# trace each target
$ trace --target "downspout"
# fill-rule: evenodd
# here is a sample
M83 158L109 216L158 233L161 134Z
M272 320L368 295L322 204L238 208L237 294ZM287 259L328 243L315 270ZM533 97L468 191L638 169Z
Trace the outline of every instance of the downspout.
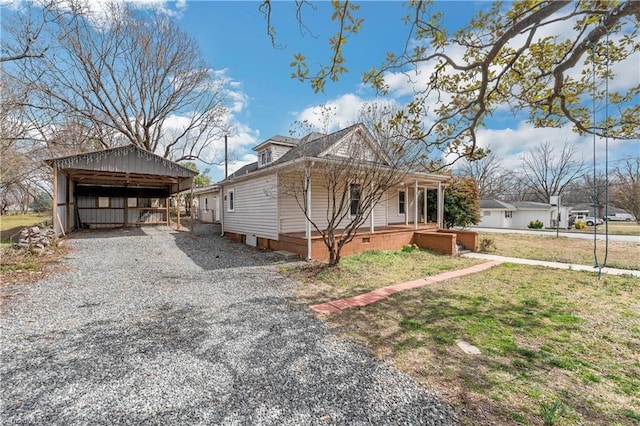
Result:
M219 193L220 194L218 203L220 214L221 233L220 236L222 237L225 235L224 228L224 187L223 185L219 185L220 190Z
M305 169L305 185L307 189L306 198L306 213L305 235L307 242L307 256L306 260L309 261L312 259L312 255L311 222L309 218L311 214L311 167L313 166L313 162L307 167Z

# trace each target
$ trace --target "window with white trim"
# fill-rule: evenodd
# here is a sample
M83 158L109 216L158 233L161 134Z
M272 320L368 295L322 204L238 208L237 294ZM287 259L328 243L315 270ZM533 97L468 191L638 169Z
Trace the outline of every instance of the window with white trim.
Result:
M350 216L354 216L358 214L360 208L361 190L361 186L358 184L350 184Z
M398 193L398 214L405 214L405 191L401 189Z
M228 192L227 196L228 202L228 210L229 212L233 212L235 208L235 193L234 189L229 189Z

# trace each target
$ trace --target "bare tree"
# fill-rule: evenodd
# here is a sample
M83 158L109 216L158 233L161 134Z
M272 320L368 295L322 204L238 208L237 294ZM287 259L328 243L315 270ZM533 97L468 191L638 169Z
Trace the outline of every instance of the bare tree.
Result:
M508 197L513 185L513 173L503 167L502 159L497 157L494 152L490 152L487 156L477 160L467 160L462 163L456 172L460 176L470 177L476 180L478 194L481 199L504 199Z
M91 130L104 148L124 143L130 143L176 161L197 159L209 163L214 162L218 153L214 146L227 131L225 96L226 81L217 78L213 70L203 61L201 53L193 39L178 28L170 18L158 12L136 12L131 6L115 2L104 5L107 9L100 20L83 1L71 1L50 7L40 39L55 40L41 57L13 62L9 72L11 83L28 88L30 96L24 104L37 111L49 111L64 123L76 123Z
M376 123L369 130L362 124L352 126L327 136L316 134L309 140L303 139L297 149L300 159L294 167L283 168L278 177L280 188L278 192L281 196L293 198L313 228L320 234L329 253L329 266L335 266L340 262L342 249L355 237L357 231L369 218L372 211L388 190L401 183L408 172L412 170L411 154L413 142L404 139L387 120L395 112L391 107L367 106L360 116L370 123ZM324 214L320 217L310 213L309 198L311 190L315 194L314 199L322 194ZM330 144L343 137L347 138L341 144L347 151L317 158L318 153L324 151Z
M623 165L617 168L614 173L615 178L612 183L611 194L611 204L616 207L620 208L634 215L638 224L640 224L640 157L628 157Z
M538 147L528 151L522 156L522 170L518 175L522 185L530 194L532 198L530 201L549 203L550 197L554 195L561 195L567 186L576 179L582 177L586 169L586 163L577 148L566 141L558 155L553 146L548 142L542 142Z

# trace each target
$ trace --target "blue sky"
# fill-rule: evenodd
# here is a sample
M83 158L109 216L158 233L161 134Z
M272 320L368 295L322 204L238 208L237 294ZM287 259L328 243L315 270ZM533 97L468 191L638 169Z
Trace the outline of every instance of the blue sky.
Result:
M273 3L272 22L276 29L279 48L274 48L266 32L266 22L257 2L248 1L226 2L202 2L189 1L171 5L180 9L179 22L184 30L195 38L211 66L220 71L232 82L235 105L232 118L237 130L230 143L236 153L230 172L256 159L251 147L276 134L287 135L294 121L306 118L312 120L319 104L332 105L336 111L336 124L333 130L353 122L353 114L362 103L380 100L372 90L361 85L361 74L372 66L381 64L386 51L399 51L406 41L407 29L401 20L405 13L402 1L385 2L377 1L362 2L358 16L364 17L364 25L360 33L349 41L344 51L349 71L336 83L328 83L324 93L315 94L309 85L291 78L290 63L294 54L300 51L307 57L309 64L326 63L330 55L327 40L335 32L336 24L330 20L331 8L329 2L318 2L316 10L305 8L303 18L309 31L301 30L295 18L294 3L281 1ZM480 132L480 142L483 147L488 145L502 158L504 166L516 168L522 153L533 148L544 140L558 145L558 150L565 141L578 145L586 160L591 161L593 156L593 138L575 135L569 127L561 129L535 129L521 117L516 117L504 110L488 121L487 129ZM443 1L435 5L444 12L446 26L450 28L460 28L481 8L487 8L491 2ZM612 164L625 155L640 155L640 142L636 141L610 141L610 153ZM620 71L621 81L637 85L640 79L639 58L635 57ZM389 97L400 103L407 101L406 88L397 87ZM604 155L604 141L597 140L597 165L603 167ZM223 178L223 167L211 166L210 176L215 180Z
M401 21L406 12L401 1L361 1L358 16L364 18L363 28L357 36L349 40L344 50L348 72L336 83L328 82L324 93L315 94L309 85L292 78L290 64L295 53L303 52L311 67L318 63L326 64L330 55L327 39L336 32L337 24L330 19L332 9L328 1L314 3L317 9L304 8L303 18L308 30L301 30L295 16L295 4L290 1L273 1L272 24L276 27L278 48L274 47L266 33L266 22L257 1L190 1L166 2L162 0L139 0L135 3L139 8L159 7L176 17L179 26L197 42L208 63L220 77L228 80L230 113L228 118L236 130L228 142L235 155L229 167L230 172L256 159L252 147L276 134L288 135L294 121L305 119L314 120L319 104L331 105L336 111L334 130L353 123L357 111L362 104L382 100L371 89L362 85L361 76L364 71L381 63L387 51L399 52L407 41L407 28ZM501 110L487 121L487 128L479 131L479 142L482 147L490 146L509 168L517 168L521 154L543 142L549 142L561 148L566 141L576 145L584 155L585 160L591 161L593 154L593 137L579 137L568 127L560 129L535 129L521 117L514 117L508 110ZM445 25L451 29L461 28L480 8L489 8L489 1L438 1L435 6L443 12ZM640 83L640 58L637 54L619 69L616 84L629 87ZM640 141L610 141L610 154L613 166L620 157L640 155ZM400 74L388 76L392 88L389 100L402 104L409 100L410 86ZM200 168L210 167L209 175L215 182L224 178L224 166L208 166L200 164ZM598 140L597 166L604 168L604 141ZM562 25L553 29L562 33Z

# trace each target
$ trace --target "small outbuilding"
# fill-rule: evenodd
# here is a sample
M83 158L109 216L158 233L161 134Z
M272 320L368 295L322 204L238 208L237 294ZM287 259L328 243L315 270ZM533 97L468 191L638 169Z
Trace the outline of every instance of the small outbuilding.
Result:
M194 206L197 210L197 218L204 223L214 223L220 221L220 212L219 187L216 183L215 185L210 185L194 188Z
M129 145L97 151L50 159L45 161L53 170L53 221L54 231L59 235L78 229L95 228L109 228L148 225L170 224L170 195L193 189L193 181L197 172L134 145Z

